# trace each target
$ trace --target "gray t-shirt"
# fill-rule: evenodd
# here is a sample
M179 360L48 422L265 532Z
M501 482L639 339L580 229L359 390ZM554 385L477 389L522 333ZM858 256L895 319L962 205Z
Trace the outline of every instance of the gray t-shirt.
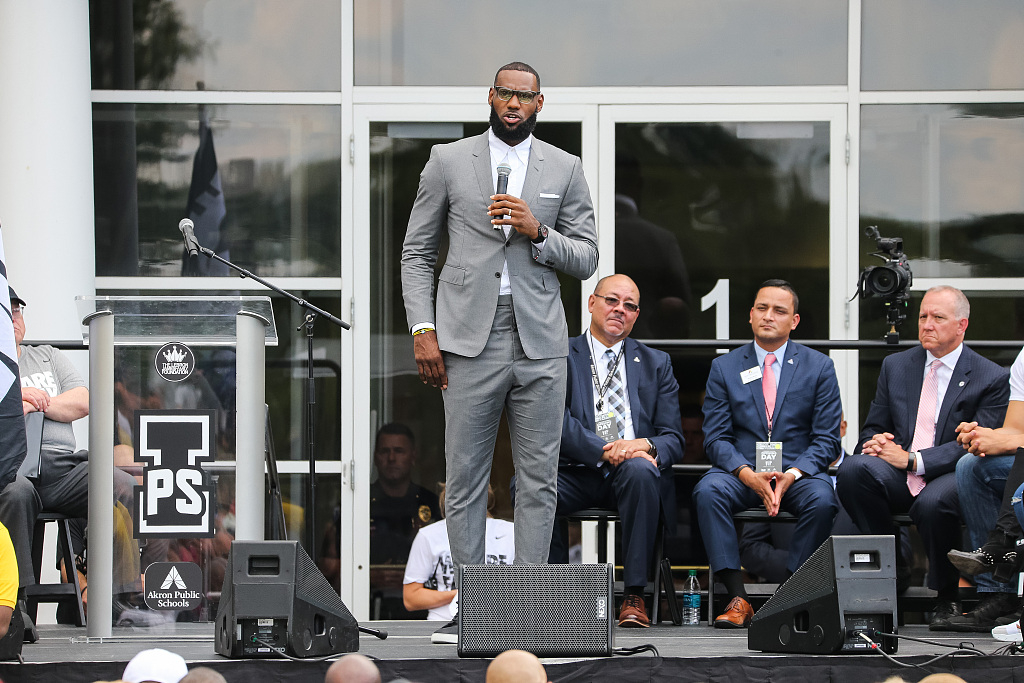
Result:
M22 388L33 387L44 391L53 397L78 387L87 386L74 366L59 350L51 346L32 346L22 345L18 360ZM67 460L76 450L76 438L71 424L46 419L43 426L42 443L42 456L50 461L59 460ZM81 460L86 456L84 451L72 460Z

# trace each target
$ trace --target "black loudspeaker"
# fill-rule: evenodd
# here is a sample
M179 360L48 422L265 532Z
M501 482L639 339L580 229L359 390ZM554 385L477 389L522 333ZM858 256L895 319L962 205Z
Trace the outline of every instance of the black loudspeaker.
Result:
M233 541L231 547L215 627L215 651L229 657L279 657L274 648L283 649L297 658L357 651L359 644L357 623L339 596L297 541Z
M892 654L897 651L897 638L882 638L874 632L897 633L897 605L895 581L895 549L894 536L860 536L834 536L827 539L754 615L748 631L748 649L768 652L825 654L874 652L870 643L857 635L862 632L881 645L883 651Z
M459 630L458 651L459 657L493 657L509 649L521 649L539 656L611 656L613 648L613 567L609 564L560 564L538 565L518 564L508 565L462 565L458 576L459 598Z

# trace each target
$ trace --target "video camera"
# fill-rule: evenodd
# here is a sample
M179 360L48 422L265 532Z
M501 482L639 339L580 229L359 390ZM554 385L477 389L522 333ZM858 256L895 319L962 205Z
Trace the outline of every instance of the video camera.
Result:
M882 298L887 311L886 318L890 328L885 337L888 344L895 344L899 342L898 328L906 318L906 311L908 307L909 289L912 284L913 277L909 262L903 251L903 238L883 238L876 226L868 226L865 231L868 236L875 239L878 250L870 255L881 257L886 262L882 265L867 267L861 272L856 293L853 298Z

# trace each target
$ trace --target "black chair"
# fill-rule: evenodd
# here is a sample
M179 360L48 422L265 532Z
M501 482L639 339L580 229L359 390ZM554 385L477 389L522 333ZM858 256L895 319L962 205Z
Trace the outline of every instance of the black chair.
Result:
M25 587L26 604L28 615L35 622L39 603L72 603L71 610L76 626L85 626L86 618L82 597L82 590L75 564L71 538L71 518L60 513L43 510L37 517L33 536L32 559L36 584ZM45 527L46 522L55 522L58 526L59 546L65 569L70 579L69 583L40 584ZM26 457L19 470L19 474L35 480L39 476L42 434L44 415L40 412L32 412L25 416L28 447Z
M664 519L659 519L651 563L653 578L651 621L659 624L661 598L663 593L667 601L672 622L676 625L681 625L682 617L677 598L669 560L664 553ZM617 510L608 508L588 508L565 516L566 519L598 522L598 563L607 563L608 552L607 547L607 531L609 522L617 522L619 518Z
M73 519L60 513L44 510L37 516L33 540L33 565L36 583L26 587L26 597L29 616L35 621L39 603L71 603L71 612L75 625L83 627L86 623L86 616L82 596L82 589L76 568L72 545L70 523ZM41 584L40 579L45 526L46 522L55 522L58 526L60 556L63 560L65 571L69 576L69 583Z

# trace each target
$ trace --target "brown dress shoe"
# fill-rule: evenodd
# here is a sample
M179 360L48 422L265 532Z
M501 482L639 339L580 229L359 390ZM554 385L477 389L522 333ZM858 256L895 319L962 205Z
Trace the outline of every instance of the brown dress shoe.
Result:
M714 626L717 628L747 628L753 615L753 610L749 603L744 599L737 596L732 599L728 605L726 611L715 619Z
M619 620L619 626L631 628L647 628L651 624L646 612L644 600L642 596L632 595L626 595L620 609Z

